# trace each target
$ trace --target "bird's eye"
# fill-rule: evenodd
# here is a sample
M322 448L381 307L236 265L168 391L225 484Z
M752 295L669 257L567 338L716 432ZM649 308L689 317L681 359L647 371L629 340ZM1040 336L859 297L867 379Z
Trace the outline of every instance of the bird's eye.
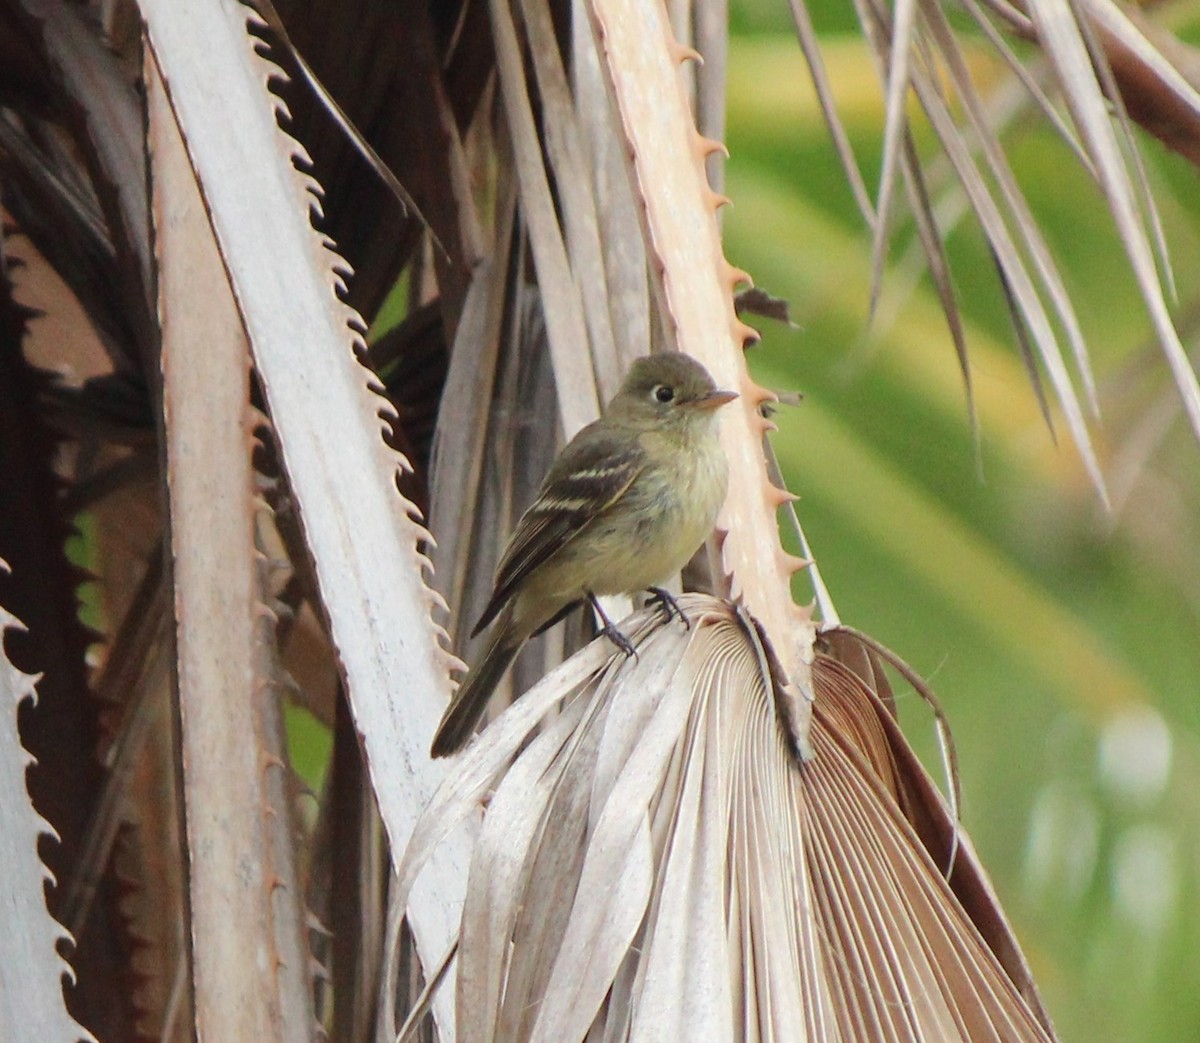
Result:
M652 394L656 401L660 403L667 403L672 401L675 397L675 391L672 387L665 385L657 385L652 389Z

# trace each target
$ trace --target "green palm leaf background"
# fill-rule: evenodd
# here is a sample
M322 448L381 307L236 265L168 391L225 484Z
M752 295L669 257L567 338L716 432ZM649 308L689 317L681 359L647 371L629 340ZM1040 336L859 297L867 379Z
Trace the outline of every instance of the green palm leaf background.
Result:
M775 446L815 556L844 620L887 642L929 678L949 714L961 758L965 822L999 888L1063 1038L1141 1041L1192 1039L1200 1029L1200 921L1191 898L1200 884L1197 728L1200 723L1200 487L1196 445L1149 334L1146 313L1102 197L1053 131L1036 118L1016 122L1003 141L1071 292L1098 371L1102 417L1093 434L1115 505L1105 512L1059 419L1050 435L1023 367L984 240L969 216L946 238L966 331L978 408L978 455L949 334L931 283L906 260L913 227L900 222L876 320L868 323L872 246L828 137L784 5L749 0L734 7L730 45L726 190L736 205L724 213L727 255L767 290L790 301L794 330L767 322L751 366L764 384L804 392L804 402L781 412ZM869 186L877 183L884 109L871 59L848 4L811 4L840 111ZM1195 168L1139 134L1165 227L1185 316L1200 272L1200 208ZM920 703L900 704L909 733L933 765L931 718ZM970 56L981 81L999 88L1005 71L983 50ZM1180 323L1185 345L1195 359L1197 332Z

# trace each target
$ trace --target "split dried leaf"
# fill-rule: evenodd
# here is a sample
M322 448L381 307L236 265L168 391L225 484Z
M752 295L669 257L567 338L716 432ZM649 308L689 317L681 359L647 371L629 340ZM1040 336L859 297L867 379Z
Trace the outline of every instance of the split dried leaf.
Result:
M663 624L658 609L639 612L622 624L638 651L629 660L596 641L541 682L470 745L424 814L399 865L394 908L402 908L423 865L445 831L487 803L470 870L457 957L456 1038L467 1041L725 1039L1045 1041L1055 1038L1000 909L977 895L991 893L968 845L950 885L939 868L947 836L924 827L940 813L915 761L896 753L891 713L857 674L828 655L815 659L814 761L798 762L774 710L773 684L740 613L713 597L686 594L679 601L692 622ZM535 734L548 711L562 700L562 713ZM954 887L971 880L965 904Z

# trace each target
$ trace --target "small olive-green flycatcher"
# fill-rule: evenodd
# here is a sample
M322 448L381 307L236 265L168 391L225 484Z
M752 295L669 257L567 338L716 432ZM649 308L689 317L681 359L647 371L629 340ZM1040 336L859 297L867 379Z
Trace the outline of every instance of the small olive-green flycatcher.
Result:
M465 744L508 665L529 637L553 624L584 599L591 602L605 622L605 633L628 653L633 649L600 610L595 596L653 590L668 610L676 609L668 594L653 587L683 567L710 533L727 490L727 463L714 422L717 408L737 397L736 393L718 389L705 367L684 353L669 352L639 358L601 418L583 428L559 453L534 502L521 518L498 567L492 596L471 636L495 620L492 638L454 695L432 742L433 757L452 755Z

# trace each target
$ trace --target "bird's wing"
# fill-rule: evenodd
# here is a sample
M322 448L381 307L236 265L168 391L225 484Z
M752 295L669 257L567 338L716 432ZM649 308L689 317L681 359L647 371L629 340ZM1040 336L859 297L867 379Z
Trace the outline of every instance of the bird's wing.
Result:
M497 570L493 594L473 632L474 636L490 623L533 571L576 537L595 518L619 500L630 487L644 466L640 446L632 450L627 442L618 443L614 438L576 437L562 452L548 474L537 497L521 518Z

